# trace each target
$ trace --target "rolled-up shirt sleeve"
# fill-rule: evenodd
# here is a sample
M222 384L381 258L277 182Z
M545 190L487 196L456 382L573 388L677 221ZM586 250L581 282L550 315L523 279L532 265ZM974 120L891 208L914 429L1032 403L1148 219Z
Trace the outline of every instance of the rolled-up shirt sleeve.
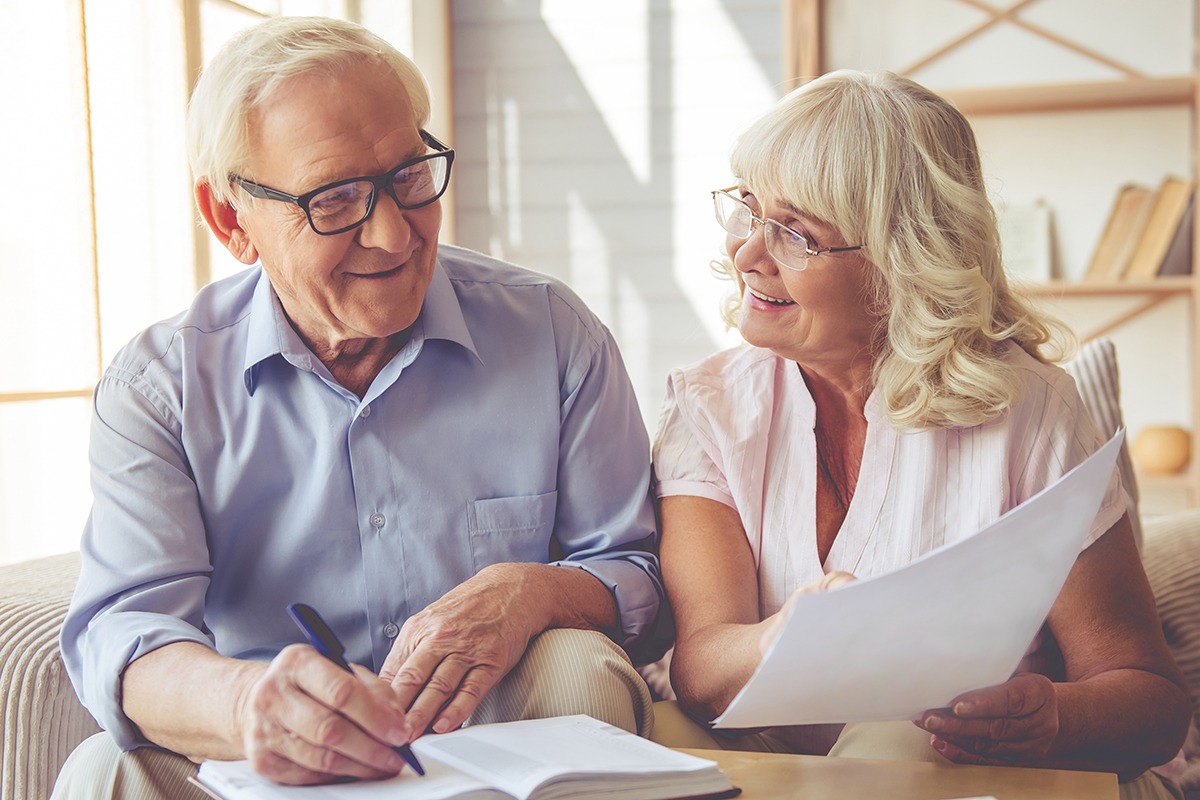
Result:
M648 438L628 375L611 334L597 323L580 329L581 320L569 318L579 313L574 305L563 302L552 309L562 322L556 328L571 331L563 339L579 338L572 342L559 342L561 347L578 347L584 355L569 362L564 371L559 457L558 500L554 534L564 557L555 564L583 568L611 590L619 618L615 641L630 652L641 649L665 606L657 556L656 528L653 509Z
M82 567L78 585L61 633L61 651L70 678L84 705L124 750L146 743L122 710L121 683L124 669L136 658L172 642L190 641L213 646L203 627L203 607L211 570L196 489L180 443L177 419L173 417L170 399L158 395L141 376L110 368L96 389L90 444L91 480L95 501L81 541Z

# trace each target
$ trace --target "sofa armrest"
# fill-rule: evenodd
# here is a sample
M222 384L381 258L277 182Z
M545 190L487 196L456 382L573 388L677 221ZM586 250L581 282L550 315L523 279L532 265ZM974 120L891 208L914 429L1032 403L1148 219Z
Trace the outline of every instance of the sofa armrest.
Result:
M48 797L60 767L77 744L101 729L80 703L68 679L60 657L57 638L80 569L78 552L0 567L0 709L3 725L3 749L0 755L0 800Z

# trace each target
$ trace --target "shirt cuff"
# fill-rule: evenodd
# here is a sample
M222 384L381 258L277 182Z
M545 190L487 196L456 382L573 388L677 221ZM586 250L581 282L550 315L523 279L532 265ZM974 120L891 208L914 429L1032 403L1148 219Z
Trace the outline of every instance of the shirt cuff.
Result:
M195 642L209 648L213 648L213 642L192 626L179 619L155 613L135 612L121 612L93 622L87 633L86 664L83 670L81 695L85 706L102 728L108 732L122 751L150 744L122 710L122 682L125 669L136 659L166 645L181 641Z
M656 486L656 495L660 498L670 496L698 496L713 500L728 506L736 510L737 506L731 494L727 491L711 483L679 479L658 479Z
M554 562L555 566L574 567L586 571L608 588L615 601L618 618L618 626L612 637L615 642L628 652L653 630L660 606L660 594L654 582L646 570L652 567L648 561L644 566L635 562L639 560L637 556L625 559L590 559L586 561L564 561Z

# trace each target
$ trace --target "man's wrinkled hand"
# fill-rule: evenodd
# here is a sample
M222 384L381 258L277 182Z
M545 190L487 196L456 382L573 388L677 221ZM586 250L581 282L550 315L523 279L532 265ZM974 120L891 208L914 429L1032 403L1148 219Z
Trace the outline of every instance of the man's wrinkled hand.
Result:
M932 734L931 746L948 760L958 763L996 765L1040 762L1048 757L1059 731L1057 696L1052 682L1043 675L1022 672L1001 685L965 693L954 699L948 709L928 710L915 724Z
M402 706L395 698L387 683L359 665L352 676L306 645L292 645L281 651L261 677L251 685L238 706L238 722L247 759L258 773L280 784L320 784L343 778L377 779L397 774L405 764L392 748L410 741L410 730Z
M545 628L545 612L532 600L538 593L530 591L525 564L498 564L485 569L406 621L381 670L380 677L389 682L400 704L407 709L407 719L417 737L428 730L440 733L460 727L487 694L523 656L530 639Z

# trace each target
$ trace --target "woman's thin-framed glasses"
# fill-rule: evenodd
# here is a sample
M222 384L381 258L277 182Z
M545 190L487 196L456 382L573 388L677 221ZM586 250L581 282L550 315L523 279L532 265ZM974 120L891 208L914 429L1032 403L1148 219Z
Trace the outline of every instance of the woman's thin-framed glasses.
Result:
M757 216L745 201L732 193L737 187L711 191L713 199L717 221L729 235L742 240L748 239L758 225L763 227L766 250L771 257L782 266L795 271L802 271L808 268L808 258L830 253L860 250L864 245L845 246L811 249L807 238L776 220Z
M447 189L455 152L426 131L420 130L421 140L433 151L407 160L384 174L349 178L324 185L304 194L296 196L259 184L236 175L230 175L228 179L254 197L288 203L300 207L305 213L312 230L319 235L330 236L346 232L364 224L372 213L381 190L391 197L401 210L413 210L429 205L439 199Z

